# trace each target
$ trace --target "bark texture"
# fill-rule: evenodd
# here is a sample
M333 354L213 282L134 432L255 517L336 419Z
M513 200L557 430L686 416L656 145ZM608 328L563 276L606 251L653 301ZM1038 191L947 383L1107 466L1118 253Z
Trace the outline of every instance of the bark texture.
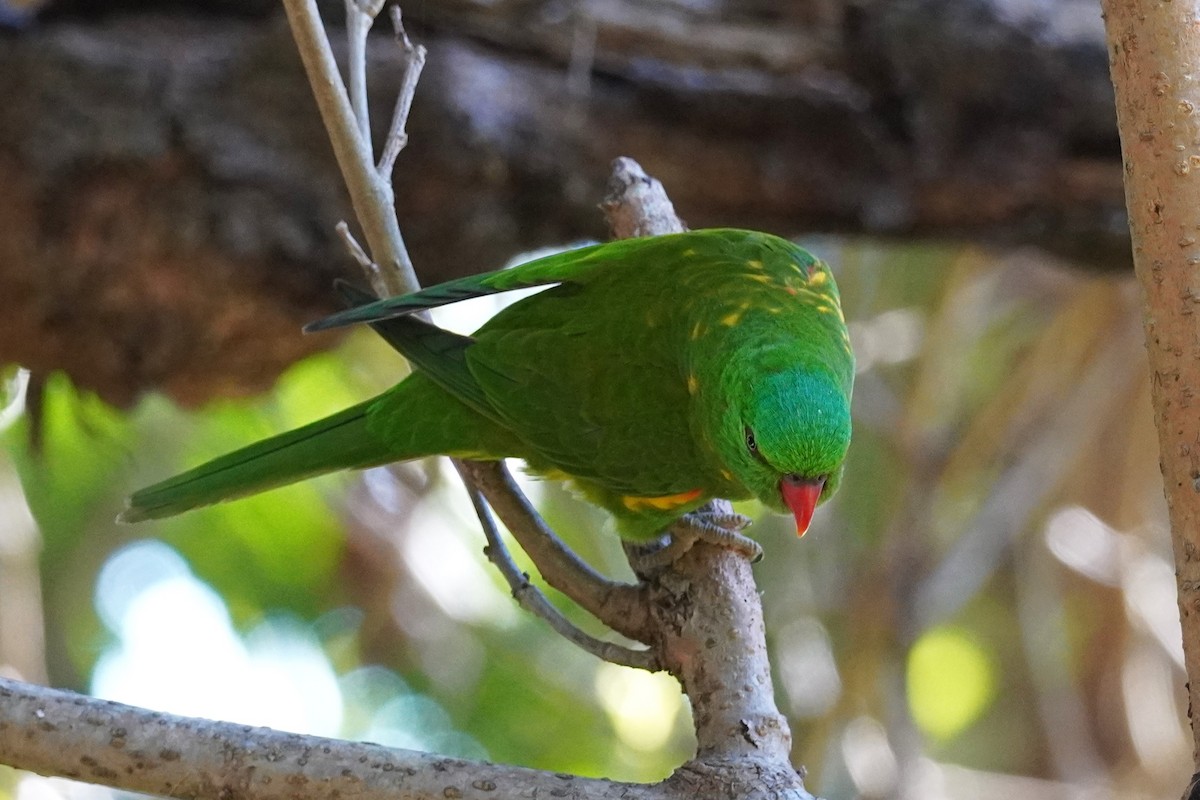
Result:
M298 797L324 797L342 800L475 800L535 796L598 800L667 798L666 794L648 787L469 761L432 754L281 732L265 728L170 715L0 678L0 761L34 771L161 796L205 800L293 800Z
M1189 694L1195 758L1200 758L1200 731L1195 714L1200 707L1200 405L1200 335L1195 314L1200 298L1200 78L1194 71L1200 60L1200 3L1123 0L1105 0L1105 10L1124 161L1126 193L1136 273L1144 292L1146 341L1152 377L1152 394L1172 535Z

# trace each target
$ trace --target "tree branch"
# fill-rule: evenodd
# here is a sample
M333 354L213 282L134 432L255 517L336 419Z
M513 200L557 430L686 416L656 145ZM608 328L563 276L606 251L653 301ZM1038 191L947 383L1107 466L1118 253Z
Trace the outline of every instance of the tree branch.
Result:
M1200 60L1200 4L1192 0L1147 3L1136 0L1105 0L1103 4L1125 169L1125 189L1136 274L1143 290L1145 335L1152 377L1151 393L1159 439L1161 465L1171 526L1197 773L1200 773L1200 724L1195 715L1200 708L1200 401L1200 356L1195 315L1200 297L1196 279L1200 256L1200 158L1197 148L1197 116L1200 112L1200 77L1194 67Z
M349 98L358 128L359 136L366 142L370 143L370 126L366 79L366 45L367 37L376 17L383 6L383 0L345 0L346 18L347 50Z
M628 638L648 643L652 636L645 594L641 587L612 581L599 574L565 545L544 522L513 481L502 462L462 462L472 481L481 491L522 548L530 557L547 583L574 601L604 624Z
M688 229L677 214L660 181L649 176L637 162L628 157L619 157L613 161L607 196L600 206L605 215L614 238L619 239L682 232Z
M454 460L455 466L461 473L475 511L481 523L487 540L486 555L502 574L508 583L513 596L521 607L544 620L560 635L596 657L615 664L653 671L661 669L656 655L649 649L636 650L595 638L573 624L551 604L543 592L529 581L529 576L521 571L505 545L481 491L476 486L470 475L465 473L469 468L465 462Z
M770 764L794 790L804 793L802 781L788 763L792 739L788 723L775 705L760 599L748 559L728 549L699 542L662 572L642 576L650 595L651 628L663 638L655 642L668 670L679 679L693 706L698 748L695 762L746 760ZM647 175L633 159L620 158L613 162L613 175L602 207L615 233L630 235L654 235L685 230L661 184ZM683 784L688 778L687 764L669 780ZM733 511L724 500L709 505L718 512ZM689 597L688 610L681 620L681 599Z
M651 657L679 679L692 702L698 745L697 756L661 785L646 787L593 781L257 729L176 717L9 682L0 682L0 761L14 766L85 779L132 790L192 798L290 798L308 791L369 798L372 792L402 798L543 795L574 797L652 797L737 796L811 798L789 761L790 739L787 723L775 707L759 597L746 559L728 550L700 543L638 587L607 581L560 544L513 485L501 463L466 463L462 465L552 585L557 585L612 628L647 643ZM384 274L400 270L407 288L416 287L392 207L391 190L371 164L371 148L360 132L311 0L283 0L373 258ZM661 187L631 161L616 163L617 183L605 207L618 231L645 235L683 229ZM491 519L474 495L485 528Z
M403 53L405 66L402 82L394 108L392 119L377 167L377 173L390 182L396 160L408 141L406 126L417 84L426 61L427 51L424 45L412 43L404 28L400 6L396 4L389 7L396 41Z
M418 290L419 285L396 219L390 176L381 176L376 169L369 139L361 136L354 112L341 79L314 0L282 0L324 124L373 260L385 275L399 275L402 285L395 288L398 292Z
M386 262L368 259L343 223L337 228L353 257L365 270L379 297L419 288L414 273L406 273L396 265L410 263L390 200L391 169L407 138L404 132L416 84L426 59L425 47L413 44L405 32L399 10L393 6L392 18L398 43L405 54L406 66L387 141L377 171L368 177L371 155L370 138L350 124L343 86L330 55L323 28L312 5L286 0L297 43L305 57L306 67L359 217L369 236L372 232L364 213L368 209L393 221L380 242L372 242L372 251L390 254ZM486 534L502 548L487 510L478 501L477 476L485 476L483 490L550 583L616 630L637 639L635 623L646 618L644 613L636 613L639 598L635 588L608 581L590 568L549 531L500 463L472 466L470 462L456 461ZM657 662L654 655L600 642L571 626L535 588L525 582L513 587L519 603L547 621L555 630L593 654L609 653L617 663L653 668ZM351 42L362 39L379 9L363 0L347 0ZM359 91L366 81L365 47L351 47L350 76L358 76ZM380 209L381 197L366 195L367 188L387 185L390 201ZM386 322L373 326L387 339ZM496 563L510 581L502 559ZM365 117L365 107L359 115L360 123ZM347 153L348 166L341 153Z
M450 758L441 755L276 731L272 729L172 715L0 678L0 762L43 774L67 777L137 792L199 800L294 800L298 797L337 797L343 800L495 800L500 797L535 796L604 799L669 797L662 789Z

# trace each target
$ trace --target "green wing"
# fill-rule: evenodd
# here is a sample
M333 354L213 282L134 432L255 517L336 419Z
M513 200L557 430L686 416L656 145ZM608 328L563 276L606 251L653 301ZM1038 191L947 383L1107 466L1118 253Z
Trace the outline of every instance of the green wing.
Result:
M470 370L507 427L517 433L542 460L535 468L553 467L624 496L671 496L699 489L730 491L729 478L721 473L707 432L693 418L694 396L700 384L721 382L720 370L706 374L698 370L695 354L703 349L706 363L725 365L739 360L749 331L766 329L768 337L808 333L791 323L795 310L806 302L798 293L815 261L802 250L776 237L738 230L704 230L593 248L589 259L604 262L606 267L531 296L497 314L474 335L475 343L465 352ZM813 325L840 325L834 308Z
M701 456L690 423L690 399L682 363L684 354L678 324L671 319L679 298L672 274L686 267L679 244L656 239L639 242L639 248L606 246L607 268L536 294L500 312L474 334L475 344L466 351L469 368L507 427L519 433L530 449L532 466L542 470L557 469L621 495L670 495L698 488Z
M673 269L689 266L686 261L728 258L738 262L747 249L787 243L772 236L734 229L711 229L605 243L577 248L530 261L511 268L476 274L445 282L410 294L374 300L306 325L305 333L388 319L472 298L521 289L559 284L586 285L598 275L608 275L615 268L636 272L647 266L668 262Z
M312 332L362 323L374 322L481 296L520 289L579 281L597 266L602 266L610 260L612 251L625 242L579 248L534 260L512 268L472 275L442 283L410 294L376 300L330 316L305 326L304 332Z
M471 338L454 333L414 317L402 316L370 322L372 329L417 368L438 385L474 410L496 421L500 421L492 405L467 366L466 351L475 341ZM373 302L374 296L357 289L347 282L338 280L335 285L342 297L355 308Z

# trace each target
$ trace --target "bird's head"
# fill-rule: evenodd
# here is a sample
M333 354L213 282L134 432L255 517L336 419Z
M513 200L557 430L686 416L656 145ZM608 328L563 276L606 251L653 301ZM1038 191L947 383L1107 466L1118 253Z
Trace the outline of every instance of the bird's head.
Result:
M720 455L728 470L766 506L795 515L798 535L805 534L816 506L833 494L839 483L851 433L849 393L829 371L819 368L794 367L766 372L743 373L735 390L729 393L723 418Z

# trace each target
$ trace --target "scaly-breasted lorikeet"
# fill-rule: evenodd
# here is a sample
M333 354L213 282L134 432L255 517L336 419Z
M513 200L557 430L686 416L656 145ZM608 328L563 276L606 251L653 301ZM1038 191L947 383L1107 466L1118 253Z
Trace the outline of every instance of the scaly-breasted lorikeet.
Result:
M756 497L769 507L792 512L802 535L816 506L836 489L851 435L850 401L854 364L837 288L827 265L783 238L744 230L714 229L619 241L564 252L508 269L453 280L418 292L362 305L308 326L312 330L387 319L392 342L415 366L414 372L388 391L341 412L226 455L131 495L123 521L163 517L343 468L362 468L438 454L470 459L522 458L536 474L570 479L586 496L615 515L620 535L636 542L658 535L674 520L717 496L734 500ZM546 284L552 287L503 309L468 338L404 315L467 298Z

